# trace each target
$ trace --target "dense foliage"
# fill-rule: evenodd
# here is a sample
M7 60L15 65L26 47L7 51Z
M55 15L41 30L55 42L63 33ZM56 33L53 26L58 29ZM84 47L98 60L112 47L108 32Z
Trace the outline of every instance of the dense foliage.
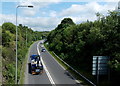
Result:
M15 47L16 41L15 43L16 39L16 26L13 24L9 22L5 23L2 26L2 51L3 63L2 67L3 65L2 69L3 73L2 71L3 75L3 84L14 84L15 82L15 53L16 49ZM18 81L19 81L21 69L22 68L22 64L25 58L25 56L29 47L31 44L32 43L35 41L40 40L42 36L42 33L40 32L34 31L30 28L29 28L26 26L22 26L22 24L20 24L17 29L18 29Z
M47 41L49 44L49 49L53 51L58 55L65 61L76 68L77 69L81 69L87 72L89 71L91 74L92 68L92 60L93 56L110 56L110 60L109 64L112 69L113 70L119 73L120 71L120 17L117 12L109 12L109 15L107 16L103 16L99 13L98 13L95 15L99 18L93 22L89 21L76 25L73 23L72 19L68 18L63 19L56 29L52 31L51 31L49 35L48 36Z
M2 39L2 29L0 25L0 86L2 83L2 53L1 55L2 51L2 41L1 43Z

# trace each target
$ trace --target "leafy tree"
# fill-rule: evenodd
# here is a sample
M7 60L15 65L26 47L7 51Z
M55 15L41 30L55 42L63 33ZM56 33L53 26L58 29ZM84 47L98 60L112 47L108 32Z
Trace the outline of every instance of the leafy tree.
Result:
M60 23L56 29L59 29L57 30L64 28L69 27L67 26L75 25L75 24L72 20L71 18L65 18L61 21L61 25Z
M16 26L13 24L9 22L5 23L2 25L3 32L4 30L8 30L12 33L15 34L16 30L15 31Z
M50 32L47 38L47 42L49 43L49 48L62 58L65 61L74 67L78 69L77 70L81 69L88 72L88 71L91 72L92 66L92 60L93 56L110 56L110 60L109 65L112 71L111 72L113 73L112 78L114 79L118 79L113 77L116 73L116 76L120 75L120 28L119 30L120 24L120 17L119 12L112 11L109 11L109 15L107 16L103 16L103 15L99 13L95 13L98 18L98 20L92 21L94 22L89 21L76 25L70 18L66 18L62 20L60 24L53 30Z
M2 50L3 64L2 71L4 71L3 74L3 84L14 84L15 82L14 83L15 79L15 53L16 49L15 47L16 41L15 37L16 39L16 32L15 34L16 30L15 25L9 22L5 23L3 23L2 26ZM41 32L35 31L34 31L30 28L26 27L28 26L23 26L21 23L18 27L17 25L18 33L18 44L17 42L18 48L18 81L20 77L20 74L22 66L23 63L28 49L29 47L33 42L33 41L40 40L41 38ZM26 38L27 40L27 46L26 43ZM26 36L26 32L27 30L27 34ZM9 63L11 64L8 64Z

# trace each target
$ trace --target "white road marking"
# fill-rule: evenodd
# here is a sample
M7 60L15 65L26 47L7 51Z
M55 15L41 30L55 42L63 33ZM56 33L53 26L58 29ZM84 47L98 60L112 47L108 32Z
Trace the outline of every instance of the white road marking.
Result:
M60 65L62 69L63 67L63 70L66 70L56 59L52 56L46 48L47 47L44 47L46 50L51 56L58 64L59 65ZM72 75L70 76L74 78L76 83L80 83L80 81L76 80L76 79L69 71L69 74Z
M52 85L56 86L55 83L52 78L44 62L42 58L42 56L41 56L41 60L44 67L46 73ZM38 42L37 47L38 54L41 55L39 50L38 46L39 47L40 42Z

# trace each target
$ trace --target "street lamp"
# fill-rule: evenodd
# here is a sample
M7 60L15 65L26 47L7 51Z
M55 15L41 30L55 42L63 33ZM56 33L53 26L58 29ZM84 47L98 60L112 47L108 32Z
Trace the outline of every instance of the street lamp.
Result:
M33 8L33 6L28 5L30 6L22 5L18 5L16 8L16 73L15 77L16 75L15 80L16 85L17 83L17 43L18 37L17 24L17 8L22 7L26 7Z
M26 28L26 49L27 47L27 26Z

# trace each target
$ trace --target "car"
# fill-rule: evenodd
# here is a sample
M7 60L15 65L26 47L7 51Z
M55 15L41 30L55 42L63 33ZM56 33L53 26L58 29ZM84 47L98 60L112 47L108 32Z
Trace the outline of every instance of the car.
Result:
M41 48L44 48L43 44L42 46L41 44Z
M44 48L40 51L42 52L45 52L46 50Z
M41 41L40 44L43 44Z

